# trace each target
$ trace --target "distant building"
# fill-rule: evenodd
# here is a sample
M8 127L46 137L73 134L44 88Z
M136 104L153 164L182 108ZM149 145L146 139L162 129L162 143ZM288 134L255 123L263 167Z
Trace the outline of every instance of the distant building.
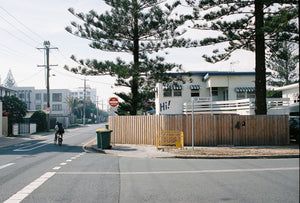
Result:
M40 110L46 111L47 103L47 90L45 89L36 89L33 87L14 87L12 88L16 91L15 95L20 99L26 103L28 112L29 111L33 111ZM69 108L67 102L67 98L71 96L71 94L70 90L66 89L51 89L50 92L50 116L66 116L70 114Z
M2 136L6 136L7 134L7 124L4 123L6 122L2 120L4 120L3 117L2 112L3 114L3 105L1 99L1 97L7 96L11 96L15 94L15 91L13 89L5 87L1 85L0 86L0 137ZM7 122L7 119L6 120Z
M8 88L1 85L0 86L0 97L9 96L11 96L15 94L15 90L11 89L13 88Z
M92 88L88 86L86 88L86 100L90 100L93 101L91 102L96 104L97 100L96 88ZM77 88L72 90L72 96L75 98L82 99L83 101L84 97L84 89L83 87L79 87Z

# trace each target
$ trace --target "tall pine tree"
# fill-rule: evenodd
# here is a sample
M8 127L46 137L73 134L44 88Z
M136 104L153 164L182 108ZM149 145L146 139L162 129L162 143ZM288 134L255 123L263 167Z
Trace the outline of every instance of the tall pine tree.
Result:
M299 52L297 56L298 47L291 43L279 41L269 45L270 51L270 55L268 58L267 62L267 66L272 72L271 78L270 76L268 83L273 86L282 86L291 84L297 82L298 79L299 81L299 76L296 71L297 65L299 61Z
M274 40L289 41L295 43L299 43L299 34L296 22L298 15L298 1L294 0L256 0L252 1L230 0L204 0L198 1L186 0L187 3L195 8L194 13L195 20L194 28L198 29L218 31L222 34L216 38L210 37L202 40L201 45L204 46L219 44L225 44L227 47L223 50L215 49L212 56L205 55L203 56L208 62L215 63L220 61L229 59L231 54L235 51L241 49L255 51L256 67L255 66L256 76L255 80L256 96L255 111L257 115L267 113L266 104L266 79L265 50L269 50L264 46Z
M99 14L93 9L88 13L76 13L71 7L69 10L73 15L79 18L82 23L73 22L65 29L72 34L91 41L90 47L104 51L111 52L124 52L132 55L132 62L127 63L119 57L114 61L99 61L96 59L78 60L72 55L72 59L78 62L80 66L69 69L76 73L88 75L101 75L106 74L117 77L117 81L116 85L121 86L129 87L131 90L130 94L118 93L117 95L125 101L121 106L125 112L129 112L132 115L136 115L141 106L144 101L142 95L157 82L169 82L173 79L165 73L169 71L182 71L180 65L165 62L163 57L159 56L154 57L153 53L169 48L176 47L190 47L197 46L196 42L186 39L182 36L186 31L180 27L188 20L192 17L188 15L182 15L176 14L175 9L180 6L180 2L176 1L169 5L166 0L105 0L105 3L111 7L112 10Z

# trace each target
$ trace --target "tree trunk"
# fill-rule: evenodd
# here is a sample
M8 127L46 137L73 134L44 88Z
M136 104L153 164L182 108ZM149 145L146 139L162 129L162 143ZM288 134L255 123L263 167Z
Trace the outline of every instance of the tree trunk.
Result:
M137 6L137 1L135 0L133 0L133 8L134 8L132 12L134 24L133 22L133 30L133 58L134 58L132 82L131 87L131 94L132 98L131 103L131 110L130 115L135 115L137 114L138 102L138 98L139 78L139 70L138 72L139 66L139 37L138 22L137 9L135 9Z
M266 115L267 113L266 100L266 78L265 57L265 43L263 25L264 27L264 22L263 1L259 0L255 0L255 47L256 45L255 54L256 62L255 73L256 71L255 80L255 111L256 115Z

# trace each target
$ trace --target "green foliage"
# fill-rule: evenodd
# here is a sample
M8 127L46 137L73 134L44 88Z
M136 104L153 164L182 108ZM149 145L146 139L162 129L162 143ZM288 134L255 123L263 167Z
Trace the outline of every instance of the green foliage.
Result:
M268 90L267 91L266 98L282 98L282 91Z
M138 105L137 105L139 110L137 113L137 115L144 115L146 112L151 110L155 108L155 104L154 102L155 96L153 91L148 89L149 90L145 89L143 91L139 91L138 95L137 93L138 99ZM120 115L130 115L131 106L128 103L124 102L120 102L118 107L117 114ZM130 93L114 93L123 100L125 101L129 101L131 98Z
M68 105L70 109L71 114L73 114L77 116L77 118L83 118L84 101L85 100L72 97L68 97L70 98L67 98L66 102ZM86 104L85 111L86 119L91 119L94 124L95 121L95 115L97 115L97 108L95 104L90 100L86 100ZM107 112L103 111L98 109L98 113L99 117L101 117L102 121L107 120L108 114Z
M46 114L45 112L41 110L38 110L34 112L30 119L30 122L36 123L37 125L37 132L42 132L47 130L47 125Z
M269 59L267 62L267 67L272 70L272 74L268 81L270 85L275 86L283 86L291 84L296 82L299 78L297 72L296 73L297 64L299 61L299 54L296 54L297 50L295 45L291 43L283 42L279 41L269 45L270 49L270 53Z
M27 107L25 103L15 96L5 96L1 98L3 105L3 113L7 115L8 117L8 123L9 127L8 128L8 134L11 134L12 132L12 124L15 123L19 123L24 121L23 117L25 116L27 111Z
M298 15L298 1L292 0L280 0L282 1L266 0L243 1L237 0L210 0L196 1L186 0L187 4L194 7L194 28L199 29L216 31L220 33L220 37L203 39L200 44L204 46L219 44L221 43L227 47L222 50L214 50L212 55L203 55L207 62L214 63L224 60L228 60L233 52L240 49L255 51L256 57L255 72L256 70L255 81L255 86L256 90L255 95L256 100L255 105L255 114L267 114L266 99L266 81L265 52L266 46L274 40L281 41L287 41L295 43L299 43L299 34L296 22ZM202 12L204 15L200 15Z
M199 43L203 46L212 45L222 43L227 43L227 47L223 50L219 51L211 56L207 54L203 56L207 62L214 63L229 59L232 53L237 50L242 49L251 51L255 51L255 32L261 32L265 34L267 44L277 41L289 41L295 43L299 43L299 35L297 23L295 20L298 16L297 1L288 0L284 1L280 1L264 0L264 26L262 30L255 30L255 14L254 5L256 1L224 0L219 0L213 1L209 0L199 1L195 1L185 0L189 5L193 6L195 10L194 15L195 21L194 28L204 30L220 31L220 36L215 38L208 37L204 39ZM198 14L202 12L206 14L200 15Z
M186 30L180 27L193 16L189 15L182 15L176 14L175 10L180 6L180 1L169 4L162 0L106 0L105 3L111 7L112 10L99 14L93 9L88 13L77 13L71 8L68 10L83 23L71 22L71 26L65 28L68 32L74 35L91 41L90 47L96 49L109 52L122 52L132 54L132 62L127 62L118 57L115 61L99 61L95 59L77 60L75 56L70 57L80 65L74 68L65 67L66 69L78 74L91 75L107 75L116 76L117 80L115 85L129 87L132 91L126 96L120 93L124 102L119 108L122 109L123 113L128 112L132 115L136 115L142 103L139 93L145 86L154 87L155 82L168 82L174 80L164 73L171 71L182 71L181 66L173 63L166 63L163 57L154 57L152 54L165 49L175 47L182 47L186 48L198 46L198 42L182 37Z

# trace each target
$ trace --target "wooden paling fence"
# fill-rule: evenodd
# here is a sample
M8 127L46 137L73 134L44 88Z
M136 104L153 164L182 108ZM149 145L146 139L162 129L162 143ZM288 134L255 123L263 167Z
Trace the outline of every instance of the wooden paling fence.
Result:
M282 145L289 144L289 133L288 116L272 115L273 116L261 115L258 116L248 115L194 115L194 146L207 146L230 145L242 146L265 145ZM192 142L192 115L183 115L173 116L119 116L109 117L109 129L113 130L111 139L112 143L121 144L135 144L156 145L156 136L159 131L164 130L174 130L183 131L184 137L184 142L185 146L191 146Z

